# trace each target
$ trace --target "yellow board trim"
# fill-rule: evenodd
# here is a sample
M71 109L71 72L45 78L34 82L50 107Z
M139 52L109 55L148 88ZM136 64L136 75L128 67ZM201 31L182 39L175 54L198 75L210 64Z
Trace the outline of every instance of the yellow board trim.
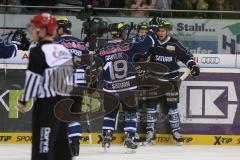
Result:
M240 136L236 135L199 135L185 134L183 135L184 139L184 144L187 145L221 145L236 146L240 146ZM0 133L0 144L30 144L32 139L31 133ZM169 145L173 144L173 139L171 135L172 134L157 134L156 137L155 144L168 145ZM123 134L118 133L113 135L113 144L122 144L124 138ZM101 138L101 134L99 133L91 133L92 139L92 144L96 144L100 143ZM84 144L89 144L89 137L87 133L84 133L82 139L81 143ZM144 135L139 135L142 136Z

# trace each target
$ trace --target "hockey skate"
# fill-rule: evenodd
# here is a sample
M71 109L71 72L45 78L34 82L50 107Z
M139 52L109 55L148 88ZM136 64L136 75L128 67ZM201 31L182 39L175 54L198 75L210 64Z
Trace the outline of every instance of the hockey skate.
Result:
M183 138L181 134L179 132L175 131L174 133L173 131L173 139L175 144L179 146L183 145Z
M103 132L102 143L102 147L103 147L105 152L107 152L107 149L111 146L112 136L112 132L109 130L107 130L104 134Z
M136 150L138 147L137 143L134 142L134 137L129 137L127 133L126 136L126 138L124 140L124 145L127 149L127 152L125 153L136 153Z
M147 129L146 139L145 144L155 144L155 136L154 131L151 127L150 129Z
M78 139L74 140L73 139L70 143L70 145L72 157L76 157L79 156L79 147L80 143Z
M134 140L134 142L141 146L143 146L145 141L145 139L141 137L140 137L138 133L136 133Z

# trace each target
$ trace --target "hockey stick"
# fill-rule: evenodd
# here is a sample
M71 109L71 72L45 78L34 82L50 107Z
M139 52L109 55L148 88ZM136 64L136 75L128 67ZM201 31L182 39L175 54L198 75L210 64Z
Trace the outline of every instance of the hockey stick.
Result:
M119 116L119 112L118 110L115 121L115 125L114 130L116 131L118 127L118 120Z
M90 121L89 114L86 114L87 118L87 130L89 139L89 143L92 144L92 135L90 131ZM90 107L92 103L91 101L93 101L91 99L93 98L90 98ZM91 112L91 109L90 110Z
M86 112L87 126L87 131L89 139L89 143L92 144L92 136L90 130L90 122L89 113L87 112L91 112L91 107L92 109L91 104L92 106L91 97L90 100L90 104L87 104L88 95L86 91L84 91L84 104L86 108Z
M92 98L90 95L90 101L89 103L91 104L87 105L86 100L85 98L85 105L87 108L86 112L87 112L86 116L87 120L87 130L89 139L89 143L92 144L92 136L90 128L91 123L90 125L90 122L89 113L87 113L92 111ZM93 62L92 57L91 55L90 64L90 84L92 83L92 64ZM91 86L89 85L88 85L89 88ZM87 93L86 95L88 95Z
M180 80L183 81L187 78L190 73L190 70L187 68L186 68L184 73L181 75Z

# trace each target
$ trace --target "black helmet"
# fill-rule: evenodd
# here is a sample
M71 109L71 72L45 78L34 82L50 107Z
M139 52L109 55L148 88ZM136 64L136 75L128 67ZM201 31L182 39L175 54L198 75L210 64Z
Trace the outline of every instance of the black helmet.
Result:
M170 32L172 30L172 26L171 22L165 19L157 17L156 22L157 22L158 28L165 28L169 30Z
M109 24L109 31L111 34L113 38L124 38L124 36L126 33L126 31L130 29L130 26L126 24L125 24L122 22L118 23Z
M147 22L142 22L138 23L137 27L137 31L141 30L139 29L144 29L148 30L149 26Z
M149 29L154 29L158 28L157 18L158 18L160 17L156 17L152 18L149 22Z
M70 30L72 26L72 23L65 17L59 17L58 19L57 17L58 27L58 28L62 28L61 27L65 30Z

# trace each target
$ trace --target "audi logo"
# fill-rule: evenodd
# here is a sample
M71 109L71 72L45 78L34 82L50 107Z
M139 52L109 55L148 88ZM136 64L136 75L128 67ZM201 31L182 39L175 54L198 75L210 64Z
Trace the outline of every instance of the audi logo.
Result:
M202 63L205 64L219 64L220 62L220 58L218 57L202 57L201 60Z

